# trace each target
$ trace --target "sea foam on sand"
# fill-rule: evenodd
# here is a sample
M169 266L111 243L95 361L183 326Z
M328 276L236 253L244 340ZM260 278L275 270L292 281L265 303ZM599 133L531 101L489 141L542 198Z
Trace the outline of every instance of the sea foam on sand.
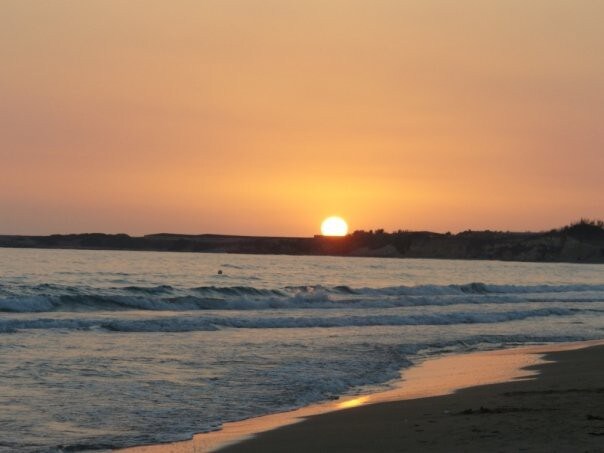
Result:
M278 451L285 446L276 444L270 439L272 433L265 437L257 435L272 430L276 433L287 431L277 429L309 420L313 422L317 416L357 409L358 418L364 419L362 406L386 407L378 403L394 403L404 407L405 403L422 401L424 410L433 411L438 396L459 394L459 390L469 388L489 388L488 385L509 383L513 381L532 380L540 373L541 366L550 362L546 355L553 352L571 351L604 344L601 340L583 342L522 347L518 348L451 355L427 360L416 366L403 371L400 381L390 390L310 406L293 411L269 415L226 424L218 431L195 435L191 440L166 444L134 447L121 450L125 453L171 453L208 452L226 449L236 451ZM444 416L448 419L453 415L470 416L475 413L487 414L513 412L532 412L530 407L503 407L489 408L470 398L462 399L462 405L468 406L466 410L459 413L445 409L439 414L426 414L430 416ZM330 451L339 447L328 438L338 438L343 434L323 429L317 436L325 439L325 445L330 445ZM370 414L370 421L366 420L365 426L382 425L378 414ZM407 425L417 414L406 414L402 411L400 421ZM298 438L287 449L302 452ZM269 439L258 447L253 444L264 439ZM383 449L357 451L390 451L385 445ZM376 434L369 429L365 434L370 437ZM599 362L595 361L592 366L599 367ZM344 444L341 451L348 451ZM456 447L448 445L454 452Z

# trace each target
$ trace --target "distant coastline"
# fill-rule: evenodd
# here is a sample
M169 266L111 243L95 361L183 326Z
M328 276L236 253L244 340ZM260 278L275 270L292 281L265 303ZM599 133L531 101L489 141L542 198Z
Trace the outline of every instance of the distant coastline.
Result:
M604 225L602 221L582 220L568 226L544 232L465 231L455 234L424 231L400 231L389 233L383 230L369 231L358 231L343 237L278 237L240 236L209 234L191 235L163 233L137 237L124 234L91 233L41 236L0 235L0 247L21 248L109 250L258 254L319 255L362 257L465 259L542 262L604 263Z

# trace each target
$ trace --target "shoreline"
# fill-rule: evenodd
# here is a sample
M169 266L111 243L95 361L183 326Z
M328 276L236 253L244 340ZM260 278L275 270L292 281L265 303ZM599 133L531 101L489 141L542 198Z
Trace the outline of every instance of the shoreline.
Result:
M160 444L130 447L116 450L125 453L160 453L277 451L285 449L297 451L312 451L327 445L330 451L351 451L351 445L344 441L342 446L335 442L339 434L324 427L326 419L360 419L359 426L354 430L356 434L369 430L364 437L368 441L376 437L376 425L384 425L377 431L389 431L381 416L373 413L391 406L442 405L438 400L461 399L470 411L485 409L481 404L473 410L471 402L462 396L499 386L513 386L528 383L540 383L551 369L548 365L559 363L559 355L579 350L601 350L604 357L604 339L580 342L537 345L448 355L427 359L403 371L391 389L374 393L345 397L337 400L312 405L286 412L271 414L235 422L225 423L221 430L196 434L189 440ZM396 441L389 447L360 447L355 451L389 451L397 445ZM441 415L450 418L451 410L444 409ZM401 442L408 448L409 436ZM412 412L406 416L405 423L413 416ZM493 410L487 407L485 414L491 414ZM397 408L403 412L408 412L409 408ZM522 410L511 410L518 413L531 412ZM384 440L384 432L378 435ZM355 441L354 446L363 444ZM305 433L300 439L299 432ZM508 413L504 410L497 413Z

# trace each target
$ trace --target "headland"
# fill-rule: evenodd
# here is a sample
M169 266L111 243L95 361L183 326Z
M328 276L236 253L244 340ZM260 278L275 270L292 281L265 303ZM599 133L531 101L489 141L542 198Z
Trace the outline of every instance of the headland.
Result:
M191 235L164 233L141 236L130 236L126 234L113 234L95 233L37 236L0 235L0 247L24 248L77 249L146 251L304 255L319 255L363 257L462 259L545 262L604 263L604 227L602 222L582 221L565 227L543 232L466 231L455 234L424 231L399 231L388 233L383 230L367 231L358 231L343 237L316 236L312 237L282 237L240 236L209 234Z

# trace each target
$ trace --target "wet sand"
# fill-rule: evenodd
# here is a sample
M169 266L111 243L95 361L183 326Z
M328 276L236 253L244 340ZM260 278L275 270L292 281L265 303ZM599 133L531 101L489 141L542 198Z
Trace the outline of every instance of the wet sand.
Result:
M131 453L176 453L212 451L230 452L328 452L501 451L604 452L604 346L600 342L565 344L456 355L427 361L406 371L400 384L391 391L314 406L296 411L227 424L222 431L198 435L190 441L127 449Z

